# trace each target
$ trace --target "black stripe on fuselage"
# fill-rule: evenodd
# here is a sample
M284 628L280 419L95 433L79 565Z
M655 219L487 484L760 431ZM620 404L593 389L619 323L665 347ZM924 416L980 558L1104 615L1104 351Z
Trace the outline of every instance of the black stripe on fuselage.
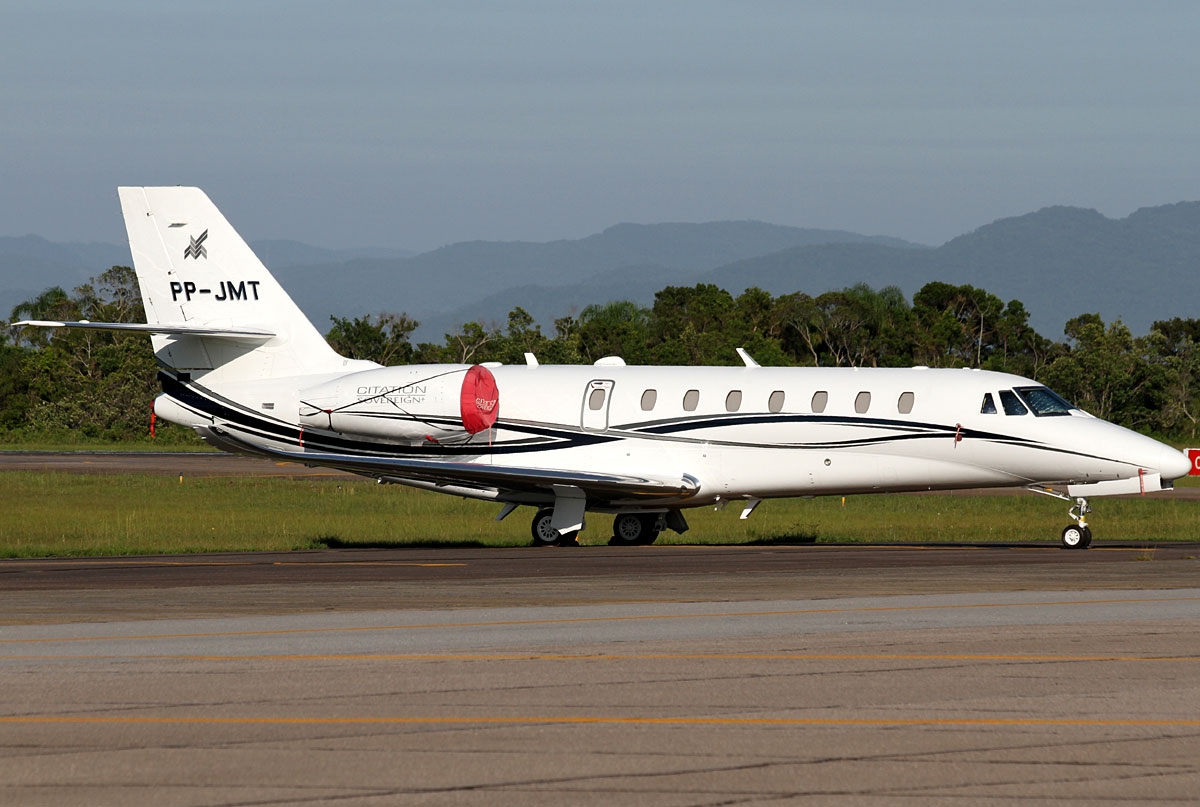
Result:
M678 432L718 428L729 426L806 423L886 430L893 430L899 434L854 439L796 444L786 443L750 444L739 441L738 445L787 446L819 448L828 447L848 447L894 441L930 438L942 439L946 437L1018 444L1033 447L1046 447L1041 443L1008 435L959 426L878 418L779 413L695 416L682 420L662 420L633 424L619 428L638 434L670 435Z
M163 370L158 374L164 393L206 416L216 418L246 434L310 448L372 456L417 457L460 457L484 454L513 455L574 448L625 439L662 440L738 447L813 450L857 448L931 439L972 439L1017 446L1054 453L1110 461L1119 460L1088 453L1069 450L1011 435L932 423L918 423L876 418L776 413L696 416L680 420L662 420L614 426L603 432L525 421L498 421L497 428L527 436L498 443L424 443L417 446L376 442L302 429L297 425L261 415L194 382L181 381ZM844 440L803 443L752 443L679 433L773 423L809 423L873 429L891 429L898 433ZM425 418L423 422L436 423L443 419ZM446 425L461 425L445 418Z
M513 454L562 449L614 441L618 436L594 432L578 432L534 424L502 424L504 430L522 432L527 436L499 444L486 444L485 432L471 437L481 441L451 444L428 442L414 446L377 442L304 429L297 425L264 416L222 396L195 382L182 382L168 373L160 371L159 378L164 393L187 407L248 434L262 438L331 451L377 456L439 457L474 456L481 454ZM462 425L453 420L447 424Z

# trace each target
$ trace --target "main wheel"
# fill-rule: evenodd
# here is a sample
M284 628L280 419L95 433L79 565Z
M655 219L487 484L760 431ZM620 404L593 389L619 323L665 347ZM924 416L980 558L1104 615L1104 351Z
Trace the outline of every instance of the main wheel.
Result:
M658 536L657 523L658 518L656 514L645 514L623 513L614 517L612 545L633 545L650 544L654 542Z
M1061 539L1063 548L1068 549L1081 549L1085 548L1090 544L1091 534L1089 528L1072 524L1068 526L1063 530Z
M531 530L534 546L557 546L563 537L551 525L553 510L545 509L537 512L532 521Z

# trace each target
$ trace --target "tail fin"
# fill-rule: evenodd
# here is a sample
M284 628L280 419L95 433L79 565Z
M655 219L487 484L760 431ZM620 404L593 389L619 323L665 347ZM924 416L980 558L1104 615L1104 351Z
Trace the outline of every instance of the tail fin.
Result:
M207 376L209 383L324 373L348 369L351 363L333 350L202 190L188 187L121 187L119 195L134 264L149 325L163 328L152 337L158 362L173 370Z

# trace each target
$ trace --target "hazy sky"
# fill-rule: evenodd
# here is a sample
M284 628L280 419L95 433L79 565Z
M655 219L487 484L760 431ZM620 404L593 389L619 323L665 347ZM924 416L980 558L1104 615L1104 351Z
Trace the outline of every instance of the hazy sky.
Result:
M665 2L215 2L0 0L0 235L40 234L53 240L124 241L115 188L120 184L195 184L204 188L247 239L290 238L324 246L395 246L421 250L471 238L543 240L583 236L616 223L747 219L893 235L934 245L994 220L1055 204L1078 205L1121 218L1139 207L1200 198L1200 4L1192 2Z

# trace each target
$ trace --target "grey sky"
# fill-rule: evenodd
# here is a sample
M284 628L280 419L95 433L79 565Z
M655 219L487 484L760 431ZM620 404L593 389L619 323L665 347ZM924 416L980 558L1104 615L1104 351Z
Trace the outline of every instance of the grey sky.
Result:
M203 187L247 238L292 238L326 246L392 246L422 249L473 238L545 240L586 235L620 221L656 222L754 218L789 225L840 228L938 243L993 220L1054 204L1079 205L1122 217L1139 207L1200 198L1200 5L1193 3L689 2L320 3L0 0L0 235L40 234L55 240L123 240L115 187L119 184L194 184Z

